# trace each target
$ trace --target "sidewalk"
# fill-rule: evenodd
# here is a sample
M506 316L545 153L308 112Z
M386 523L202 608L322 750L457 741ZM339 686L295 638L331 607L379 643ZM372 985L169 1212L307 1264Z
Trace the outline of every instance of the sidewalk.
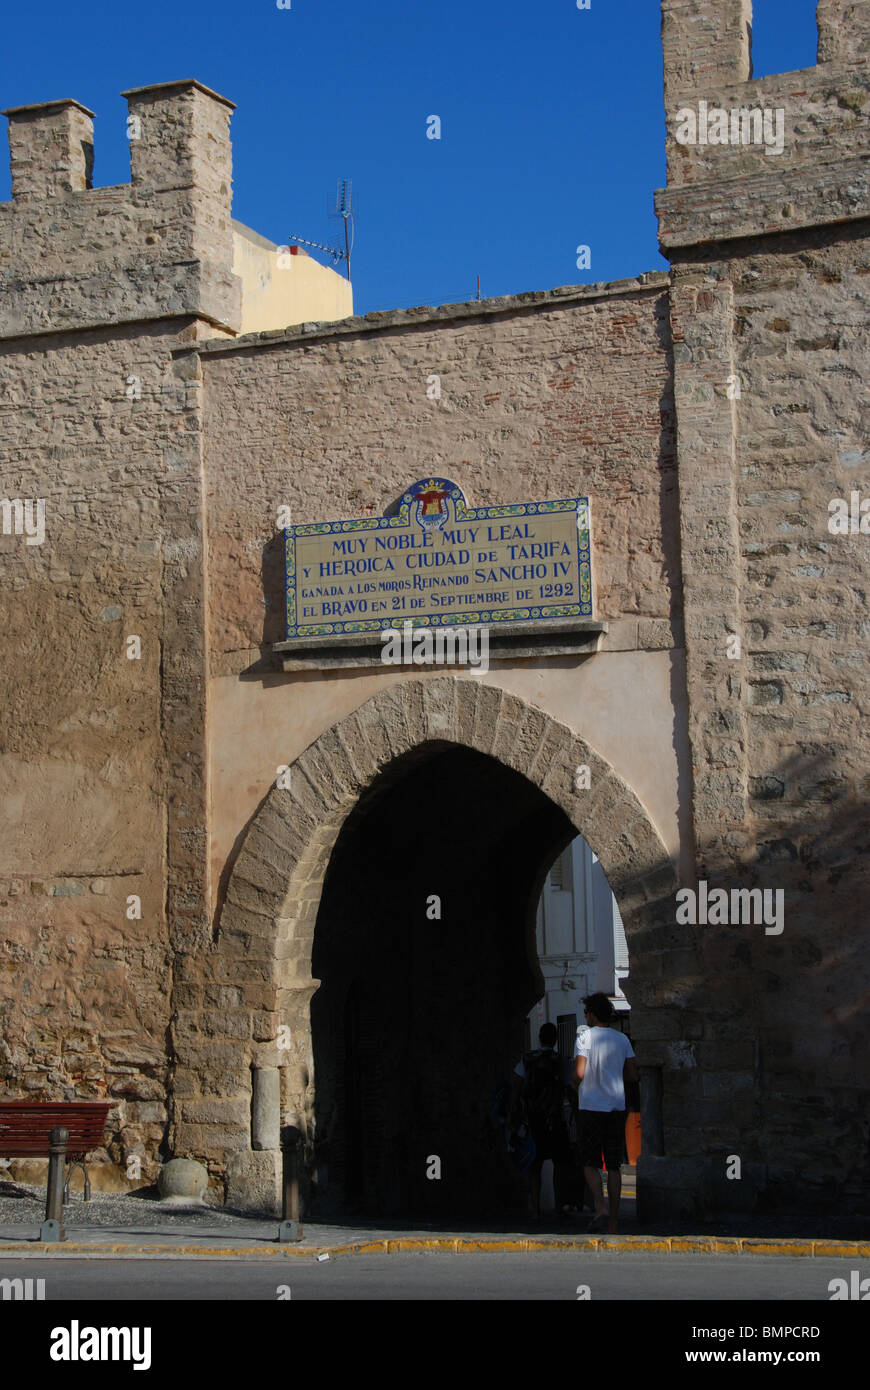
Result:
M870 1258L870 1240L835 1240L820 1234L800 1236L747 1229L738 1235L710 1227L707 1231L639 1230L634 1217L633 1192L628 1183L620 1235L587 1234L588 1217L558 1220L545 1216L540 1223L522 1222L513 1225L488 1222L486 1228L385 1222L303 1223L303 1241L293 1245L277 1244L278 1220L241 1214L214 1206L177 1206L148 1196L96 1193L88 1204L75 1192L64 1208L67 1241L57 1244L42 1244L37 1237L44 1212L44 1193L41 1189L0 1181L0 1258L109 1258L260 1257L331 1258L358 1253L528 1251L552 1249L670 1253L818 1255Z

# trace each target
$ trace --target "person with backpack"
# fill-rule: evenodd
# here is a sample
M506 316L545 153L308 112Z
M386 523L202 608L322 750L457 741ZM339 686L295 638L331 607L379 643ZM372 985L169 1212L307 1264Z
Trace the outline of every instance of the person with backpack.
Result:
M621 1184L621 1166L624 1154L627 1092L630 1110L639 1111L638 1074L634 1051L627 1036L610 1026L614 1009L607 995L599 992L583 998L586 1024L578 1028L574 1053L575 1057L574 1085L579 1089L579 1147L586 1180L596 1203L591 1229L600 1229L606 1219L609 1234L617 1234ZM608 1196L604 1199L600 1171L602 1153L606 1164Z
M539 1048L526 1054L514 1069L512 1114L523 1111L535 1146L535 1157L529 1169L532 1213L539 1220L542 1164L549 1158L554 1163L554 1187L557 1211L561 1212L570 1168L570 1149L564 1120L562 1063L555 1046L558 1039L557 1028L551 1023L544 1023L539 1032Z

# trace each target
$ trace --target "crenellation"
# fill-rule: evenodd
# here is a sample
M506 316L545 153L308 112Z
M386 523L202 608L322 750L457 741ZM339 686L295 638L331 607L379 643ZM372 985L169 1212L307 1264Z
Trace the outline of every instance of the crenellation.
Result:
M150 193L188 188L225 198L228 209L231 180L231 153L229 123L235 104L192 79L131 89L120 93L128 102L128 135L130 146L132 186Z
M9 119L9 141L13 199L52 199L64 193L82 192L91 188L93 164L93 113L76 101L66 100L6 109L1 113Z
M0 339L164 318L198 319L234 332L241 327L241 283L233 271L234 250L231 214L231 148L228 130L232 103L192 81L128 91L132 183L93 190L86 153L92 146L92 114L74 100L9 110L13 181L13 201L0 204L0 243L15 252L0 263Z
M661 0L662 17L661 30L664 66L665 103L668 108L690 93L724 84L746 82L751 76L751 36L752 0Z
M870 215L867 157L870 153L870 70L861 59L870 41L870 4L819 0L820 55L817 67L753 79L736 60L736 12L743 0L728 5L663 3L671 40L665 51L668 185L656 197L662 248L667 251L717 240L858 219ZM701 62L709 43L722 56L719 62ZM699 46L698 32L707 36Z
M818 63L852 64L865 66L870 55L870 0L817 0L818 50Z

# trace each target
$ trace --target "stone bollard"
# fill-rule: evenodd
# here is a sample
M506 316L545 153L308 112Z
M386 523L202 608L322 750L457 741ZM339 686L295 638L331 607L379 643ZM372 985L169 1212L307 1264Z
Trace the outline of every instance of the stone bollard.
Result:
M282 1220L279 1226L278 1243L287 1243L299 1241L303 1238L303 1230L299 1220L300 1214L298 1172L298 1151L301 1134L296 1126L287 1126L281 1131L283 1163L282 1186Z
M252 1149L257 1150L275 1150L281 1146L280 1123L280 1073L277 1067L256 1067L252 1068Z
M202 1205L208 1182L208 1172L204 1165L195 1160L178 1158L173 1158L163 1165L158 1180L158 1188L161 1199L165 1202L180 1205Z
M49 1167L46 1194L46 1206L45 1219L41 1226L40 1241L65 1241L66 1236L63 1220L63 1200L64 1174L67 1145L69 1141L69 1131L63 1126L52 1128L49 1135Z

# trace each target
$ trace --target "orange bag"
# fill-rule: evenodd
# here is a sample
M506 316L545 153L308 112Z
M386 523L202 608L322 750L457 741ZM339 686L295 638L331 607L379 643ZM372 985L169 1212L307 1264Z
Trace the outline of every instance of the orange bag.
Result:
M642 1151L641 1120L640 1112L629 1112L626 1119L625 1132L626 1151L629 1165L635 1166Z

